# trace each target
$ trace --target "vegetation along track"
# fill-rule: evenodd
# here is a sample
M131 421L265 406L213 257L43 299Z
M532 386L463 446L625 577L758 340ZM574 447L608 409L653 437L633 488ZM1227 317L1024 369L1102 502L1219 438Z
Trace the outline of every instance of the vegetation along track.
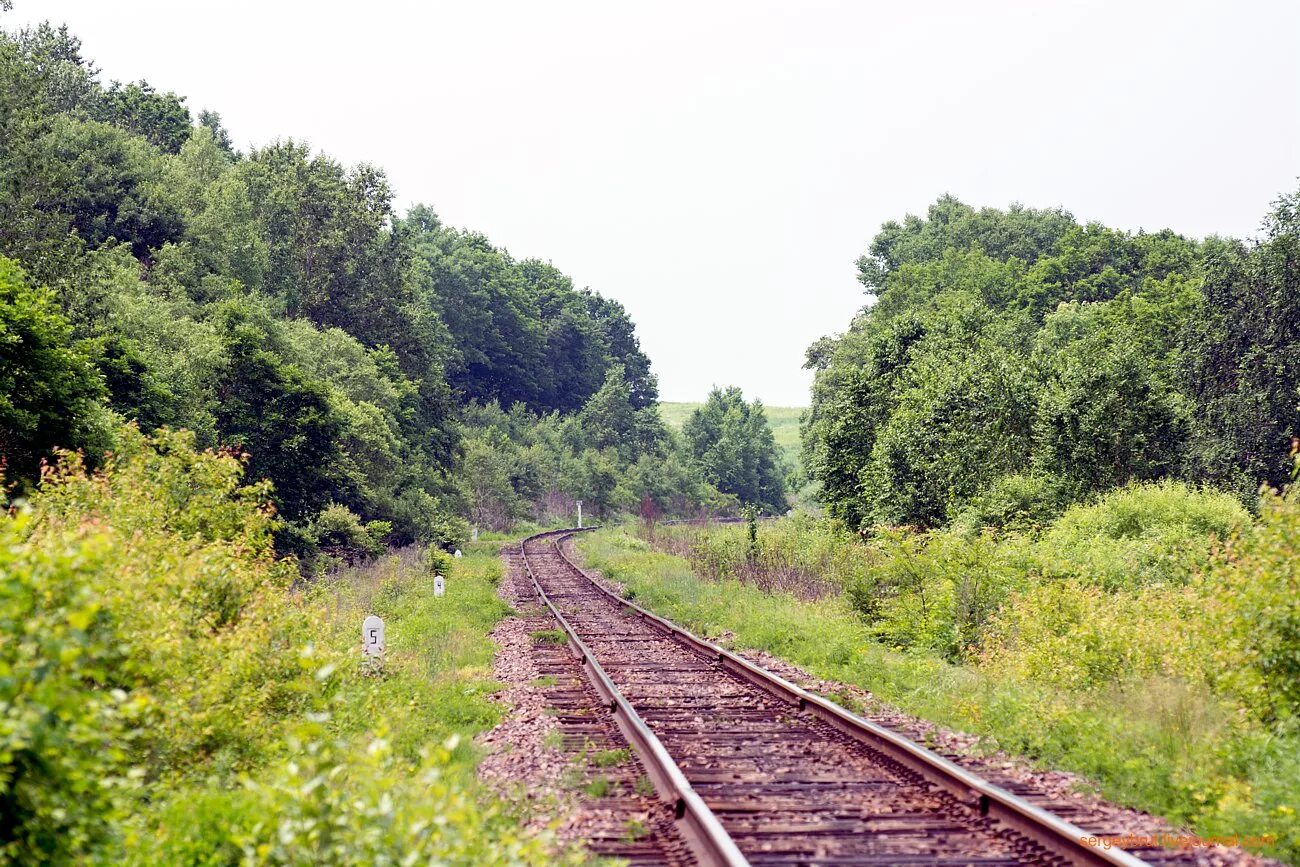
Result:
M1082 842L1086 836L1106 834L1105 829L1083 830L1046 809L987 782L917 744L861 718L623 599L595 582L566 556L559 544L574 531L556 531L531 537L522 543L523 562L534 589L567 634L570 647L648 771L658 794L673 804L680 831L702 864L809 865L1130 865L1187 860L1187 854L1152 850L1143 857Z

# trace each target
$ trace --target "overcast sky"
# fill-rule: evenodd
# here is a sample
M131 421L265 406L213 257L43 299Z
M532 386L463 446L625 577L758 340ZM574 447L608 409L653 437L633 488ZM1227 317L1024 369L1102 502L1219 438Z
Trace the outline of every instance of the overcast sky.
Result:
M667 400L702 400L711 385L737 384L772 405L806 405L809 374L801 369L805 346L823 334L841 331L864 301L853 264L883 221L919 212L945 191L975 205L1065 206L1077 216L1132 230L1170 227L1187 234L1254 234L1273 197L1298 187L1300 139L1300 4L1292 2L792 2L383 2L146 2L139 0L16 0L4 27L48 19L69 24L108 79L142 79L188 97L190 109L217 109L241 148L291 135L346 162L369 161L387 170L402 205L429 202L447 223L479 230L518 257L540 257L629 308Z

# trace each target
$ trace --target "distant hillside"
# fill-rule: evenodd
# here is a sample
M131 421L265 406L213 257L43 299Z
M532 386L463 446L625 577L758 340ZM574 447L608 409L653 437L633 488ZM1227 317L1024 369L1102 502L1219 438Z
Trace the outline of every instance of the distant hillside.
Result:
M764 412L772 428L776 444L790 462L797 463L800 455L799 423L801 415L805 409L800 407L777 407L764 405ZM660 402L659 405L663 419L668 426L676 430L680 430L686 419L703 404L694 402Z

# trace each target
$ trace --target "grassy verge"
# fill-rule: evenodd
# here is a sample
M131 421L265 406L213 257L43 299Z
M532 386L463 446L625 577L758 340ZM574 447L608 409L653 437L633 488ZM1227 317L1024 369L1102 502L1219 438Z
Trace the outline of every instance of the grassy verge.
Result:
M453 768L473 770L474 758L469 740L497 723L499 710L488 698L499 687L491 678L491 665L495 647L488 635L496 623L511 611L496 593L503 567L493 550L476 551L454 562L446 578L444 598L434 597L433 577L423 567L419 551L411 548L367 566L344 570L311 592L308 602L322 612L318 625L320 639L341 652L355 651L360 641L360 625L365 616L375 613L385 621L387 647L383 676L354 678L352 688L341 695L336 713L340 728L345 731L385 729L397 753L415 759L421 746L457 738Z
M549 854L547 841L521 835L519 818L481 788L474 775L479 755L471 739L497 722L501 711L489 698L500 686L490 678L494 647L488 633L511 609L496 595L502 569L495 542L483 542L448 568L445 597L434 597L433 579L416 548L397 552L368 565L343 569L298 596L312 626L304 639L339 668L328 675L328 697L305 723L290 724L282 749L235 779L209 778L155 804L128 839L129 863L204 863L214 853L239 847L259 861L294 864L305 853L313 863L362 864L370 858L434 851L456 863L533 864L582 862L578 854ZM387 647L381 673L365 673L359 664L360 624L369 613L384 619ZM422 838L440 825L454 829L434 846ZM274 842L273 836L289 837L288 846ZM272 805L279 815L258 815Z
M1148 678L1122 689L1101 693L1066 692L949 663L927 652L900 653L880 645L843 596L813 601L731 580L701 581L683 558L658 552L620 529L608 529L578 539L586 564L623 583L636 601L706 636L731 631L734 646L768 651L801 666L817 677L860 686L909 713L978 735L986 748L1001 748L1051 766L1088 775L1109 799L1164 815L1202 835L1274 835L1278 843L1267 852L1300 863L1300 830L1295 810L1300 803L1300 752L1296 741L1251 724L1209 694L1172 679Z

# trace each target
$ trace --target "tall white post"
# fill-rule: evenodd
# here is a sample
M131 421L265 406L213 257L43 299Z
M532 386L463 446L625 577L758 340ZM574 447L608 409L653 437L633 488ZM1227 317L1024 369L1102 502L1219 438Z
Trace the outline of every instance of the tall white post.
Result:
M577 503L577 525L578 529L582 529L582 501L578 500Z

